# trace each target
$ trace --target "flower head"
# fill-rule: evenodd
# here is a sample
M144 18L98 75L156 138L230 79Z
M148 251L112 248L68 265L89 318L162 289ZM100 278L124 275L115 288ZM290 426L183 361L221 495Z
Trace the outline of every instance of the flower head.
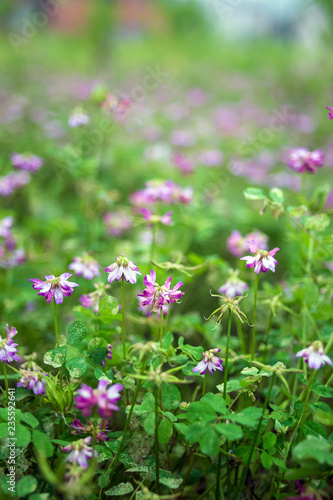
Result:
M86 420L86 425L82 424L79 419L76 419L71 422L72 434L88 434L94 437L97 442L102 441L109 441L109 437L107 436L108 428L111 420L105 421L103 419L101 424L94 424L88 420Z
M296 172L301 173L307 171L311 173L315 173L318 167L322 167L324 163L324 156L321 150L315 150L311 152L305 148L296 148L291 151L287 162L289 167Z
M101 364L101 365L103 368L107 359L113 360L113 356L112 352L113 346L110 344L108 344L108 353L105 359Z
M122 255L116 258L116 262L105 268L105 271L109 273L107 280L111 284L114 280L118 281L122 278L131 284L135 284L137 280L136 274L141 275L138 268L135 263L131 261Z
M178 289L184 284L181 282L177 283L173 289L171 289L171 283L172 277L168 277L163 286L159 285L156 281L156 272L153 270L151 270L150 274L145 276L145 278L143 282L146 286L142 293L143 294L138 294L138 297L143 297L144 299L141 304L143 306L151 306L151 310L155 312L160 310L164 305L171 304L179 300L184 293Z
M16 348L18 344L14 343L13 338L17 333L16 327L9 328L8 324L6 324L7 336L3 339L0 334L0 361L10 364L14 361L19 361L20 357L18 356Z
M21 376L21 380L17 383L17 387L23 387L26 389L32 389L35 395L44 394L46 393L45 386L45 382L43 377L49 375L40 371L36 371L24 370L20 369Z
M332 366L332 362L329 357L324 354L324 350L323 345L320 341L314 341L309 347L302 350L296 353L296 357L303 357L308 364L310 368L314 369L318 369L326 363Z
M88 115L81 110L83 109L75 108L71 113L69 117L68 123L70 127L75 128L81 126L86 125L89 123L90 119Z
M28 153L24 154L14 153L11 157L11 161L13 166L18 169L27 171L31 173L35 173L43 164L43 159L37 156Z
M115 405L121 396L120 392L123 388L122 384L117 383L108 387L111 382L101 379L96 389L93 389L85 384L82 384L81 388L78 390L78 394L75 398L77 408L81 410L84 416L90 416L94 406L97 406L99 415L103 418L107 418L112 417L114 411L119 411L119 407Z
M212 375L215 370L218 370L223 371L222 360L216 356L214 354L220 352L220 349L216 348L215 349L211 349L208 351L202 352L202 354L203 358L195 368L193 368L193 372L199 372L201 375L206 373L207 369L208 369L211 375Z
M266 235L260 231L255 231L244 236L237 230L233 230L231 234L227 240L227 246L230 253L236 257L241 257L244 253L248 251L249 247L249 241L255 241L258 247L264 250L268 249L267 243L268 239L267 235Z
M92 447L88 446L91 442L92 438L88 436L87 438L78 440L62 448L62 452L70 452L70 453L65 460L70 462L74 462L78 464L82 467L88 468L88 464L87 460L92 458L92 456L98 456L98 452L92 449Z
M132 225L132 218L128 215L127 215L125 211L119 211L115 212L108 212L104 215L103 219L106 227L106 231L112 236L117 237L121 236L123 233L131 229Z
M250 241L249 246L250 252L256 254L253 256L246 256L241 258L240 260L245 260L247 268L254 268L254 272L258 274L261 272L267 272L269 268L270 271L275 272L275 266L277 265L277 261L274 257L275 253L280 250L277 247L270 251L259 249L255 241Z
M329 111L328 117L329 119L333 119L333 107L327 106L326 105L326 109L330 110Z
M7 238L9 238L11 235L11 229L13 225L14 219L13 217L9 216L4 218L0 221L0 237Z
M90 280L97 276L100 276L100 271L99 273L100 266L96 260L90 255L86 252L84 252L82 257L74 257L73 261L68 267L75 272L77 276L82 276L86 279Z
M59 276L61 277L56 277L53 275L49 275L45 276L46 280L44 283L42 280L36 279L28 279L33 283L32 287L40 292L37 294L46 297L47 304L51 302L54 296L55 303L59 304L63 303L63 296L68 297L74 292L73 288L79 286L78 284L73 282L69 282L68 279L72 275L69 273L64 273Z
M242 295L242 293L248 289L248 285L243 281L238 278L239 270L235 271L231 270L229 278L223 286L219 288L218 292L229 297L233 297L237 296Z

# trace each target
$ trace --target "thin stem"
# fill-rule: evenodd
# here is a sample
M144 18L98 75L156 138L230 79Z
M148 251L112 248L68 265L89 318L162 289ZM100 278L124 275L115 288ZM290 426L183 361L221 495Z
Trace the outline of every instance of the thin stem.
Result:
M258 286L259 278L259 274L257 274L256 277L254 295L254 299L253 318L252 339L251 359L251 361L253 361L255 353L255 347L256 327L256 318L257 298Z
M220 498L221 477L221 465L222 455L219 451L217 468L216 479L216 485L215 498L216 500L220 500L221 496Z
M261 426L269 400L274 383L276 373L274 371L273 373L270 386L265 401L261 418L260 419L252 445L249 456L246 468L243 471L241 478L240 484L237 495L235 500L237 500L241 498L242 489L243 489L248 472L251 462L253 453L256 446L257 441L260 431Z
M159 470L160 466L159 453L158 429L158 410L159 392L158 387L156 384L155 391L155 449L156 471L156 493L159 494Z
M192 452L189 463L188 468L185 475L181 489L180 496L179 498L181 498L183 494L187 483L194 463L195 457L195 452L192 451Z
M311 267L313 255L314 245L314 239L311 237L310 236L309 243L308 252L306 270L307 274L310 274L311 272Z
M207 375L207 370L204 376L204 381L202 391L202 397L204 397L206 392Z
M60 344L59 339L58 327L57 316L57 305L55 301L54 303L54 323L55 327L56 343L57 348L59 348Z
M125 362L126 360L126 350L125 331L125 309L124 290L124 277L122 277L122 289L121 293L122 313L122 333L123 351L123 355Z
M4 361L3 365L3 369L5 385L6 396L6 400L8 404L8 388L9 390L8 382L7 373L6 364Z
M154 222L152 225L152 239L150 253L150 261L154 260L155 256L155 252L156 238L156 225Z
M231 331L231 322L232 318L231 315L231 311L229 308L228 321L227 342L226 349L226 353L224 367L224 377L223 396L226 400L227 388L228 366L229 352L230 335Z
M242 327L240 322L236 322L237 335L238 335L239 340L241 348L242 354L245 355L246 353L246 349L244 340L242 331Z
M267 360L268 352L269 339L270 331L272 327L273 319L273 311L271 310L270 314L269 321L266 334L265 349L264 360L264 364L265 364Z

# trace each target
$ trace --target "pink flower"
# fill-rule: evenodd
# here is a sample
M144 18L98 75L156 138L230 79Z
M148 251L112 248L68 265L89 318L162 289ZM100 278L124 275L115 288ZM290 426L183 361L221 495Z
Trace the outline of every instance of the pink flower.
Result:
M231 298L242 295L242 293L248 289L248 285L243 281L238 278L239 271L233 271L231 270L229 279L226 282L223 286L219 288L218 292L226 296Z
M78 464L82 467L87 468L88 464L87 460L92 458L92 456L98 457L98 452L94 450L89 446L87 446L91 443L92 437L86 437L88 438L78 440L62 448L62 452L70 452L70 453L65 460L73 463L74 462Z
M93 389L85 384L82 384L81 388L77 392L79 393L75 398L77 408L82 411L82 415L87 416L91 415L93 408L97 405L99 415L103 418L108 418L113 416L113 411L119 411L119 407L115 403L119 400L121 396L120 392L124 387L119 383L112 385L108 388L109 382L103 379L99 381L97 389Z
M138 303L139 301L138 310L143 312L144 315L148 317L153 315L152 314L152 305L142 305L145 300L144 295L143 297L143 292L139 291L141 292L137 295ZM158 312L160 316L162 310L162 312L163 316L167 315L168 311L173 307L171 304L163 304L160 310Z
M251 242L254 244L250 244L250 252L256 254L253 256L246 256L241 258L240 260L245 260L247 268L254 268L254 272L258 274L261 272L267 272L268 269L275 273L275 266L277 265L277 261L274 258L275 253L279 250L279 248L275 248L269 252L265 250L259 249L258 248L255 242Z
M324 354L324 350L323 345L320 341L315 341L309 347L302 350L296 353L296 357L303 357L308 364L310 368L314 369L318 369L326 363L332 366L332 362L329 357Z
M305 148L296 148L291 151L289 158L287 162L289 167L296 172L301 173L307 171L313 173L315 173L318 167L322 167L324 163L324 156L321 150L315 150L312 152Z
M155 312L160 310L164 305L173 303L180 299L184 292L182 292L178 289L184 284L181 282L177 283L173 289L171 289L171 283L172 277L169 277L166 281L164 285L160 286L156 281L156 272L153 270L151 270L150 275L146 275L143 282L146 286L142 293L143 294L138 294L138 297L143 297L142 306L151 306L151 310Z
M5 197L9 196L17 189L29 183L30 179L30 174L24 170L20 172L13 172L7 175L0 178L0 195Z
M149 221L152 223L159 223L159 222L165 225L171 225L172 221L172 211L167 212L166 214L162 216L154 215L146 208L142 208L141 211L143 215L145 220Z
M96 442L103 441L109 441L109 437L107 436L108 428L111 420L106 421L102 420L102 424L98 425L92 423L88 420L86 421L86 425L82 424L79 419L76 419L71 422L72 434L88 434L95 437Z
M68 267L75 272L77 276L82 276L86 279L90 280L97 276L101 276L99 270L100 266L96 260L90 255L86 252L84 252L82 257L74 257L73 261Z
M193 190L189 187L183 188L170 180L155 180L146 182L146 188L132 194L130 198L132 204L136 207L141 207L147 205L151 205L160 202L167 204L171 204L182 203L187 204L191 202L193 198Z
M173 155L173 162L178 169L184 174L188 174L192 173L194 169L194 165L192 161L189 157L184 154L177 152Z
M35 173L43 164L43 159L37 156L28 153L24 154L14 153L11 157L11 161L13 166L18 169L27 171L31 173Z
M98 313L99 305L101 298L107 296L107 290L110 289L110 285L106 285L101 282L99 282L94 284L95 291L94 289L94 291L89 293L90 294L85 294L80 297L79 300L84 308L88 308L93 307L94 309L95 314L97 314Z
M330 110L329 111L328 117L329 119L333 119L333 107L327 106L326 105L326 109Z
M7 238L9 238L11 235L11 229L13 225L14 219L13 217L9 216L4 218L3 218L0 223L0 237Z
M78 108L72 111L69 117L68 123L70 127L74 128L88 124L90 120L89 116L80 109Z
M45 383L43 377L49 375L40 371L36 371L24 370L20 369L21 376L21 380L17 383L17 387L23 387L26 389L32 389L35 395L44 394L46 393L45 387Z
M137 280L136 274L141 275L135 263L129 260L125 257L121 255L121 256L117 257L116 262L108 266L105 271L109 273L107 279L110 284L115 280L118 281L122 278L131 284L135 284Z
M199 363L192 371L196 373L197 372L198 372L202 375L206 373L207 369L208 369L211 375L212 375L215 370L223 371L222 360L216 356L214 354L220 352L220 349L216 348L214 349L210 349L209 351L203 352L202 353L203 358Z
M227 240L227 247L231 254L237 257L241 257L249 248L249 240L253 241L254 240L259 248L266 250L268 249L267 243L268 237L263 233L259 231L255 231L251 233L249 233L243 237L239 231L233 230L231 234Z
M131 229L132 225L132 218L123 211L108 212L104 215L103 219L106 227L106 231L112 236L117 237L121 236L123 233Z
M53 297L56 304L60 304L63 303L63 296L68 297L74 292L73 288L79 286L78 284L73 282L69 282L68 279L72 275L69 273L64 273L59 276L61 277L56 277L53 275L49 275L45 276L46 281L44 282L38 279L29 279L33 284L34 289L39 291L38 295L41 295L47 298L46 299L47 303L51 303Z
M202 164L208 167L213 167L221 165L223 161L224 157L223 153L218 150L212 149L213 150L208 150L204 151L199 155L199 159Z
M18 344L14 343L13 338L17 333L16 327L9 328L8 324L6 324L6 328L7 332L6 338L3 339L0 334L0 361L10 364L14 361L19 361L20 357L17 354L17 350L16 348Z

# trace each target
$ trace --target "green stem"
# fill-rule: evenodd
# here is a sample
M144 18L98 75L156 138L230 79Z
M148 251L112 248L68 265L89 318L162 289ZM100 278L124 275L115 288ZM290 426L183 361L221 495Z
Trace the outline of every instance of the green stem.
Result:
M236 325L237 333L239 340L241 348L242 354L245 355L246 353L246 349L244 340L242 331L242 327L240 322L236 321Z
M220 500L221 496L220 497L221 479L221 465L222 455L219 451L217 468L216 479L216 483L215 500Z
M306 270L307 274L310 274L311 272L311 267L313 255L314 245L314 240L311 235L309 242L307 261Z
M259 278L259 274L257 274L256 277L254 295L254 299L253 318L252 339L251 357L251 361L255 360L254 359L255 351L255 346L256 326L256 315L257 301L257 297Z
M158 429L158 412L159 392L158 387L156 384L155 393L155 449L156 471L156 492L159 496L159 470L160 466L159 453Z
M265 350L264 359L264 364L266 364L268 353L268 348L270 331L272 326L273 320L273 311L271 310L270 314L269 321L266 334Z
M156 238L156 225L154 222L152 225L152 239L150 253L150 261L154 260L155 256L155 252Z
M252 445L246 467L243 471L241 478L240 484L237 495L235 500L239 500L241 498L242 490L244 486L250 466L252 458L253 453L256 446L257 441L260 431L261 426L269 400L274 383L276 373L274 371L273 373L270 386L265 401L261 418L260 419Z
M6 401L8 404L8 388L9 390L7 374L6 364L4 361L3 365L3 369L5 385L6 397Z
M180 494L179 498L181 498L183 494L187 483L194 463L195 458L195 454L192 450L192 452L189 463L188 468L185 475L182 485Z
M60 345L59 340L58 326L57 315L57 305L55 301L54 303L54 323L55 327L56 343L57 348L59 348Z
M223 396L226 401L227 387L228 368L229 348L230 339L231 327L231 322L232 318L231 315L231 311L229 308L228 320L227 341L226 349L226 353L224 367L224 377Z
M204 397L206 392L207 375L207 370L204 376L204 381L202 391L202 397Z
M160 346L161 350L163 348L163 344L164 328L164 319L163 310L161 307L160 312Z
M122 313L122 335L123 351L123 355L125 362L126 360L126 350L125 331L125 309L124 290L124 277L122 277L122 289L121 293Z

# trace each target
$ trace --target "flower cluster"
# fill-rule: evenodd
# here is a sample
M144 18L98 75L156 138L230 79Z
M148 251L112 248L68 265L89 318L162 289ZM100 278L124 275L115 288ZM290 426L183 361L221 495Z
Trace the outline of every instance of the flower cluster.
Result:
M86 437L88 438L78 440L62 448L63 452L69 453L65 460L69 462L73 462L78 464L82 467L87 468L88 464L87 460L91 459L93 456L97 457L99 453L89 446L92 440L92 437Z
M95 291L88 293L90 294L85 294L80 297L79 300L84 308L88 308L93 307L95 314L97 314L98 313L99 305L101 298L107 296L107 290L110 289L110 285L106 285L101 282L99 282L94 284Z
M19 172L12 172L7 175L0 177L0 196L7 197L9 196L19 188L25 186L30 182L30 174L24 170Z
M73 270L77 276L82 276L86 279L90 280L95 277L100 276L100 271L99 273L100 266L96 260L90 255L86 252L84 252L82 257L74 257L73 262L68 266L70 270Z
M17 248L17 240L13 235L11 231L14 219L9 216L3 219L0 223L0 267L7 268L14 267L25 262L26 258L24 248Z
M167 204L173 204L180 203L187 204L191 202L193 197L193 190L189 187L183 188L170 180L168 181L154 180L156 181L147 181L145 189L138 191L131 195L131 203L136 207L140 207L153 204L160 202Z
M115 405L121 396L120 392L124 387L119 383L109 386L110 382L102 379L99 382L97 389L93 389L85 384L82 384L81 388L77 392L79 393L75 398L77 408L82 411L83 416L90 416L95 406L97 406L99 415L103 418L108 418L112 417L114 411L119 411L119 407Z
M236 257L240 257L244 255L245 252L249 250L249 241L255 241L258 247L264 250L268 249L267 243L269 238L263 233L259 231L252 232L247 234L243 237L238 230L234 230L228 238L227 241L227 246L230 253Z
M210 372L211 376L215 370L223 371L222 360L214 355L220 351L221 349L215 348L208 351L202 352L203 359L199 363L192 371L201 375L205 374L207 370Z
M277 265L277 261L274 257L275 253L280 250L277 247L270 251L265 250L258 248L257 242L251 241L249 247L250 252L256 254L253 256L246 256L241 258L240 260L246 260L246 267L250 268L254 268L254 272L258 274L261 272L266 272L270 270L275 273L275 266Z
M78 108L75 108L71 113L69 117L68 123L70 127L74 128L88 124L90 120L89 116L85 113L84 113L82 109Z
M324 163L324 156L321 150L315 150L311 152L305 148L296 148L291 151L287 162L289 167L296 172L301 173L307 171L311 173L315 173L318 167L322 167Z
M332 366L332 362L328 356L324 354L324 350L323 345L320 341L314 341L309 347L302 350L296 353L296 357L303 357L305 361L309 366L310 368L314 369L318 369L326 363Z
M17 383L17 387L23 387L26 389L32 389L35 395L44 394L46 393L45 387L44 376L48 376L48 374L41 371L42 370L34 371L21 369L20 371L21 377L20 381Z
M21 170L27 171L31 173L34 173L41 168L44 162L42 158L28 153L24 154L14 153L11 157L11 161L14 168Z
M17 333L16 327L9 328L8 324L6 324L6 328L7 334L4 339L0 334L0 361L9 364L15 361L19 361L20 357L18 356L16 348L18 344L14 343L13 338Z
M40 292L37 294L46 297L46 302L50 304L54 297L55 304L59 304L63 303L63 297L69 297L73 292L74 287L80 286L78 284L73 282L69 282L68 279L72 275L69 273L64 273L57 277L53 275L49 275L45 276L46 280L44 283L42 280L36 279L28 279L33 283L32 287Z
M159 285L156 281L156 272L153 270L151 270L150 275L146 275L143 282L146 287L143 291L142 294L138 294L138 297L143 297L142 306L149 306L153 312L159 311L164 305L171 304L179 300L184 293L178 289L184 284L182 282L178 282L172 290L171 287L171 283L172 277L168 277L164 285Z
M137 266L131 261L122 255L116 258L116 262L112 264L105 268L105 272L109 272L107 280L111 284L114 280L118 281L122 278L131 284L135 284L137 279L136 274L141 275L139 271Z
M132 218L124 211L114 211L112 212L108 212L104 215L103 220L107 231L111 236L118 237L122 236L125 232L130 230L132 227Z

